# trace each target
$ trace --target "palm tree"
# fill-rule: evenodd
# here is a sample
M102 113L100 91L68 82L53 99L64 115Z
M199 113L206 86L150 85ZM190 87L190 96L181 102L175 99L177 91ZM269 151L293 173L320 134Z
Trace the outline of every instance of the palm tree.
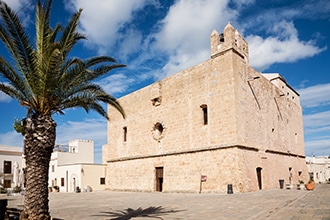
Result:
M101 104L105 103L114 107L125 117L123 109L114 97L105 92L101 87L93 81L97 78L103 76L111 70L125 65L116 63L113 58L106 56L99 56L83 60L78 58L69 57L69 53L79 41L86 38L76 30L82 10L81 9L71 17L67 26L56 25L54 29L50 27L50 11L53 0L47 0L43 5L37 0L35 25L36 31L35 44L31 44L28 33L24 28L16 13L4 2L0 0L0 14L2 21L0 28L0 38L8 50L14 62L10 62L0 55L0 90L14 99L27 109L26 119L15 122L14 128L24 135L24 151L26 162L26 189L23 214L26 219L50 219L48 200L48 174L50 158L55 144L56 134L56 123L51 116L56 113L63 114L65 109L81 107L87 111L93 110L108 119L108 115Z

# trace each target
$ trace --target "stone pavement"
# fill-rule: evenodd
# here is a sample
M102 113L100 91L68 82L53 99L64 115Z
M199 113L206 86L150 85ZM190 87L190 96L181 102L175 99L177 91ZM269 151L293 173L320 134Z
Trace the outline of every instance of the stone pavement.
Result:
M121 220L134 219L138 220L147 219L186 220L203 220L201 219L220 220L262 220L266 219L273 220L303 220L307 219L320 220L330 220L330 184L316 184L316 188L314 191L281 189L265 190L241 194L210 194L162 193L122 192L98 191L87 193L50 193L50 210L51 214L54 219L76 220L112 219ZM21 208L23 203L23 196L8 196L8 207L14 208L17 207Z

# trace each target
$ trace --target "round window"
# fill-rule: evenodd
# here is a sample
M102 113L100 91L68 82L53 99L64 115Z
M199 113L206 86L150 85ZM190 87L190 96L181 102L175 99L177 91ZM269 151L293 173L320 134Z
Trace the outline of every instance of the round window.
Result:
M158 122L155 124L154 125L152 131L153 138L158 141L164 137L164 133L165 129L162 123Z

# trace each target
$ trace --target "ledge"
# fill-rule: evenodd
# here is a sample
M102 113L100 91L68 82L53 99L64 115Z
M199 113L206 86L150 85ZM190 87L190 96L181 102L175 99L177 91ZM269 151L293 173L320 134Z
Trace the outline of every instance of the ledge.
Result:
M239 56L244 60L244 56L234 48L232 47L230 47L222 51L215 53L211 55L211 59L213 59L219 56L223 55L229 51L231 51Z
M268 150L268 149L265 151L266 153L277 154L286 156L290 156L302 158L306 158L306 156L287 152L278 151L272 150Z
M145 155L128 157L124 157L116 159L105 161L108 163L109 163L132 160L143 159L160 157L171 156L185 154L197 153L199 152L212 151L224 149L235 148L253 151L257 152L260 150L257 148L240 145L234 144L230 144L228 145L218 145L206 148L201 148L189 150L178 151L165 153L161 154Z

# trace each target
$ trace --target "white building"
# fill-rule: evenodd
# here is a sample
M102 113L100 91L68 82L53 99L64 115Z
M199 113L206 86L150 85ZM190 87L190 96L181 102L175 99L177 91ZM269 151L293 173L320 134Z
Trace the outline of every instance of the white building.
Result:
M75 192L77 188L82 189L103 190L105 189L105 185L106 165L94 164L94 142L90 140L85 140L77 139L75 140L71 140L68 145L57 145L54 150L51 157L49 172L49 187L59 186L60 192Z
M4 188L12 188L16 186L20 186L23 182L22 173L22 147L13 146L1 145L0 146L0 186Z
M311 157L306 157L306 162L308 171L310 175L314 180L317 183L323 183L330 182L330 156L315 156Z

